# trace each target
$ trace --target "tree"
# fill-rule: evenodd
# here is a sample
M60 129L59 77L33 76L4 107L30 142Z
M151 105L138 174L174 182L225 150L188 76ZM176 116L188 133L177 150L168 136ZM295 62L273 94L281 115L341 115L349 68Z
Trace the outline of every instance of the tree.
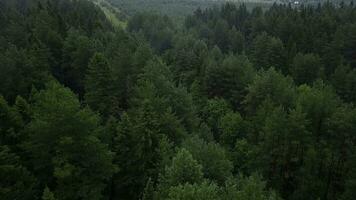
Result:
M313 83L316 79L324 77L323 76L323 67L320 60L319 56L312 54L306 54L304 55L299 53L294 57L292 66L291 73L294 79L294 80L297 84L301 84L305 83L309 84Z
M242 54L243 53L245 49L245 45L244 43L245 39L243 35L244 34L239 31L238 32L234 26L230 31L229 34L229 41L232 43L229 46L229 50L233 52L234 53L238 54Z
M311 135L307 128L309 124L305 113L299 108L292 110L288 113L280 107L276 107L265 120L265 124L262 131L262 135L259 152L258 159L261 163L260 164L265 175L268 179L270 183L274 188L279 190L283 196L288 197L290 195L294 188L298 178L298 170L294 170L301 167L305 158L304 152L308 150L311 144Z
M251 59L254 64L257 68L262 68L267 69L271 67L275 67L276 69L280 70L285 73L287 73L287 71L285 67L286 55L283 43L282 42L279 38L273 37L268 35L267 33L263 32L263 33L257 36L256 37L253 41L253 46L251 52Z
M125 112L122 116L117 129L116 137L114 138L113 149L116 154L114 162L120 164L120 171L115 174L113 181L113 196L125 199L139 198L142 194L140 193L144 188L147 181L151 178L155 181L158 174L157 167L161 157L157 151L162 134L159 128L159 122L156 113L153 111L151 106L142 106L139 112L129 115Z
M219 189L216 184L212 183L204 182L201 184L188 184L188 183L170 188L168 196L168 199L175 200L218 200L220 199L219 194Z
M145 67L134 89L134 93L131 97L130 102L130 108L126 113L122 115L114 145L116 156L116 162L121 164L121 170L116 176L120 182L116 186L119 195L124 195L124 198L138 198L141 194L137 193L137 188L143 189L149 178L155 181L162 169L166 159L167 145L180 143L186 134L186 130L193 129L195 121L194 111L190 97L184 89L175 86L172 81L172 76L167 66L157 59L149 62Z
M22 118L20 114L17 110L12 107L10 107L5 99L1 96L0 97L0 125L1 123L0 130L0 145L7 145L12 148L19 144L21 141L21 136L20 132L24 125L23 119Z
M210 97L222 97L229 101L234 107L239 108L247 91L246 90L247 87L253 80L255 73L251 63L249 61L246 56L238 56L230 55L222 61L221 65L209 65L206 70L206 75L205 79L206 91Z
M339 98L334 92L333 88L321 81L319 81L314 83L312 87L304 86L306 85L298 87L298 92L297 105L299 105L305 114L306 112L307 118L310 122L310 129L313 133L317 140L321 138L320 137L325 130L326 126L326 119L332 115L340 104L341 103Z
M224 52L226 53L228 51L229 47L229 26L226 21L222 19L218 19L213 29L214 31L214 41L219 48Z
M348 178L346 179L345 190L340 199L345 200L350 200L354 198L355 197L356 185L356 168L355 155L352 155L348 164L349 166L349 171L347 176Z
M255 174L252 175L248 177L246 177L240 175L236 178L234 178L230 179L226 182L225 187L222 188L222 192L221 199L231 200L236 199L262 200L273 199L273 200L277 200L281 199L275 192L271 190L269 192L266 188L266 184L259 175Z
M35 173L42 183L49 185L56 184L54 192L59 199L100 199L105 188L112 175L116 170L116 166L112 164L113 153L109 151L108 147L99 140L98 136L102 134L102 128L99 124L99 117L87 108L82 109L76 96L68 89L55 82L51 82L47 85L46 90L39 91L34 97L33 114L32 119L28 126L27 130L29 138L25 146L30 155L32 167Z
M187 149L193 156L193 158L197 160L202 166L203 173L205 178L212 180L221 185L226 181L226 179L232 176L232 171L233 167L232 162L228 159L228 155L226 151L220 145L213 142L206 142L201 139L197 137L193 137L189 139L182 143L183 148Z
M356 69L351 69L350 66L340 65L335 70L334 74L331 75L331 80L335 89L337 93L344 101L349 102L355 102L356 100L355 92L356 88Z
M226 146L231 148L235 145L236 141L237 140L245 137L245 123L239 113L231 112L229 112L219 119L219 123L220 137L219 139L220 143Z
M201 183L203 179L202 165L199 164L193 157L189 151L183 148L179 150L173 159L171 165L165 169L165 172L162 178L162 182L167 186L171 187L172 186L176 186L182 184L188 183L192 184L197 183Z
M254 174L248 177L239 177L240 180L236 183L232 183L232 185L229 185L230 191L228 189L228 196L232 199L256 200L280 200L281 198L273 191L268 191L266 188L266 184L259 175ZM233 198L231 198L231 195L233 195Z
M48 62L47 58L47 52L39 47L34 47L31 49L22 49L12 45L8 49L4 49L0 54L0 69L2 72L0 75L1 82L0 83L0 93L4 96L6 100L13 101L17 95L28 96L30 90L32 86L42 87L44 82L48 80L49 72ZM43 56L46 58L41 58Z
M43 190L42 200L56 200L53 193L52 193L48 187L45 187L44 192Z
M246 106L248 112L253 113L259 105L261 105L264 101L268 100L276 105L281 105L287 108L293 106L295 97L295 87L292 79L288 75L287 78L273 68L268 69L260 71L258 75L255 78L252 84L249 85L248 89L248 93L245 98L245 102Z
M86 36L78 31L72 29L68 32L68 36L65 39L63 43L63 52L61 64L60 68L55 73L59 80L63 82L66 86L70 88L75 92L83 95L85 91L84 89L85 83L85 75L87 71L90 60L93 56L95 50L93 42Z
M183 148L182 147L176 154L173 158L171 164L165 169L164 173L160 176L159 183L157 187L157 191L160 198L167 198L169 194L170 188L176 187L180 185L189 184L199 184L203 182L203 177L202 166L193 157L190 152Z
M105 116L114 115L118 115L119 106L117 100L117 88L115 88L115 80L112 73L112 70L103 54L96 53L90 61L85 80L85 100L88 104L93 110L97 111Z
M203 108L202 113L202 118L206 123L213 133L214 137L218 142L219 140L219 127L219 122L221 121L222 117L226 115L227 113L232 112L232 108L231 107L227 101L221 98L215 98L207 101L206 106Z
M135 88L135 91L130 101L131 103L130 107L137 107L142 103L144 99L150 99L150 103L154 104L155 109L160 110L163 114L163 111L171 110L177 118L186 129L186 130L191 131L196 128L197 124L197 119L195 113L195 107L191 96L188 92L185 87L178 85L177 87L173 80L173 75L168 66L159 59L155 57L153 60L149 61L145 67L144 66L143 72L139 79ZM155 98L161 99L156 102L152 99Z
M37 181L35 177L23 166L21 164L20 159L16 154L12 153L8 147L1 145L0 148L0 176L1 180L0 193L2 199L7 200L17 199L24 200L29 200L36 196L37 190L36 192Z

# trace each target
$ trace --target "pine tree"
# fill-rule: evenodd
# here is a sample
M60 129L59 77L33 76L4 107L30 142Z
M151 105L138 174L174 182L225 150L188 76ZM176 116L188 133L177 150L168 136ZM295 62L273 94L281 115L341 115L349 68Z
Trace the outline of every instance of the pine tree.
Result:
M168 199L175 200L217 200L221 199L219 195L219 188L216 184L212 183L204 182L201 184L188 184L188 183L173 187L169 190Z
M45 187L44 192L43 190L42 200L56 200L56 198L55 198L53 193L52 193L48 187Z
M0 188L0 193L1 199L8 200L18 199L23 200L31 200L36 194L36 187L38 183L36 179L25 167L21 165L20 158L16 154L12 153L8 147L1 145L0 148L0 177L1 181Z
M186 149L192 154L193 158L197 160L202 166L202 170L206 179L212 180L221 185L230 177L232 176L232 172L233 166L231 161L229 160L227 151L218 144L213 142L206 142L201 139L197 137L192 137L194 138L190 138L183 142L182 146Z
M352 155L348 164L349 164L349 170L350 170L347 176L348 178L346 179L345 190L341 198L343 200L351 200L355 197L356 187L356 156L354 155Z
M161 176L159 180L158 191L160 198L167 198L170 188L186 184L195 184L195 183L199 184L203 182L203 176L202 167L193 157L190 152L183 148L179 150L173 158L170 166L166 167L165 171Z
M54 192L59 199L97 199L102 197L102 193L112 175L116 170L116 166L112 164L113 153L109 151L107 145L103 144L97 137L102 134L103 129L99 124L99 118L90 110L86 108L82 109L79 101L75 95L68 89L55 82L51 82L47 86L46 90L42 90L34 96L34 100L32 120L28 125L27 132L29 136L25 146L26 150L30 153L31 163L36 174L41 182L48 185L55 184Z
M304 55L299 53L294 57L292 66L291 73L294 79L297 84L301 84L305 83L310 84L314 81L319 78L323 78L323 66L322 66L320 58L316 55L312 54L306 54Z
M86 102L93 110L97 111L105 116L109 116L110 114L117 115L118 113L119 107L117 99L117 94L118 90L116 90L115 85L115 81L113 76L112 71L106 59L103 54L97 53L92 58L90 61L85 80L85 90L86 92L84 97Z

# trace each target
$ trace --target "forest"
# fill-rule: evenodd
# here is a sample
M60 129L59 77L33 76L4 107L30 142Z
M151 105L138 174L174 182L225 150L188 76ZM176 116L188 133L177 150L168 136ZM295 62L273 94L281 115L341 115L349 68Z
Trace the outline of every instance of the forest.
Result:
M248 10L246 4L226 3L216 6L196 9L179 24L169 16L154 12L136 12L125 17L127 26L113 24L99 5L87 0L0 0L0 200L354 200L356 195L356 7L353 2L336 4L328 2L312 5L273 4L267 10L258 6Z

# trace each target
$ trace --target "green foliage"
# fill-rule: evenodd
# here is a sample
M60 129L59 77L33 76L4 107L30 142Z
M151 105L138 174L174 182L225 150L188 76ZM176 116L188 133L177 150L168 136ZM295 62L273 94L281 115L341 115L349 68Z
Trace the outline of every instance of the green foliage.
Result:
M82 34L78 31L70 30L68 34L63 43L63 48L62 63L60 68L62 72L59 78L61 80L67 85L74 91L82 95L83 95L84 91L85 81L85 73L88 69L88 65L93 55L94 51L94 45L92 41L86 36Z
M171 189L186 184L199 184L203 182L203 175L202 166L195 160L190 152L183 148L181 148L172 159L171 164L167 166L164 171L159 178L159 183L156 190L156 198L161 199L167 199L169 195Z
M169 194L167 199L174 200L215 200L220 199L218 194L218 190L219 188L214 184L204 182L201 184L185 184L170 188Z
M3 94L6 99L10 100L14 100L18 94L23 94L27 95L33 85L41 87L44 82L48 80L49 72L48 74L49 69L46 49L42 49L41 47L32 47L28 49L23 49L12 45L7 49L0 52L0 69L2 73L0 75L1 80L0 87L0 93Z
M286 77L284 76L273 68L266 70L262 70L255 78L252 84L249 85L248 89L248 93L245 98L245 102L246 106L248 112L254 112L258 106L262 104L263 102L267 100L271 102L276 105L280 105L287 108L294 106L295 93L295 89L293 81L290 77Z
M240 106L247 91L246 90L248 84L252 83L255 73L251 63L249 61L246 56L236 56L230 55L221 62L223 63L216 65L208 65L206 72L206 76L205 80L206 84L206 90L209 95L215 97L222 97L228 100L236 107Z
M299 53L294 58L293 63L292 72L291 73L294 79L297 84L309 83L309 84L313 82L317 79L323 77L323 69L320 58L316 55L312 54L309 54L303 55Z
M23 166L21 165L21 161L19 157L15 154L11 152L7 146L0 145L0 177L1 181L0 192L1 198L5 200L10 200L14 199L27 200L33 199L36 194L36 190L37 182L36 178Z
M350 162L348 163L349 167L348 178L346 179L345 190L340 199L345 200L349 200L353 199L355 195L356 183L356 179L355 162L355 156L354 154L351 158Z
M33 114L32 119L28 126L27 131L29 135L29 140L25 148L30 152L33 169L46 184L51 184L56 183L55 193L59 195L60 199L81 199L79 198L94 199L101 198L101 192L105 189L107 182L115 171L117 167L112 164L113 154L109 151L108 147L97 138L101 133L102 129L99 125L99 118L87 108L82 109L76 96L68 89L63 87L57 83L52 82L47 85L47 89L39 92L34 97Z
M161 16L156 14L148 13L144 13L133 16L131 20L129 21L127 29L133 32L138 32L142 31L145 37L150 41L152 46L156 51L161 52L168 49L172 46L173 28L173 24L170 18L166 16Z
M233 172L236 173L248 173L249 171L253 171L254 166L250 163L254 163L253 159L256 155L255 147L250 143L248 143L246 139L237 139L233 149L230 152L231 156L231 160L233 163L234 168Z
M44 192L43 190L42 200L55 200L54 194L52 193L48 187L45 187Z
M244 131L245 125L243 119L239 113L231 112L229 112L219 119L219 129L221 133L219 140L220 142L228 147L233 147L235 144L236 140L243 138L245 135Z
M112 115L116 115L119 109L119 105L117 105L117 89L113 83L115 83L112 71L105 57L101 54L95 54L90 61L86 75L85 84L85 100L91 108L99 112L105 116Z
M231 111L231 110L230 106L226 100L217 98L215 98L207 101L206 105L203 109L202 116L203 119L206 123L208 129L209 127L212 132L214 137L214 139L219 140L220 135L219 128L219 123L221 120L221 118Z
M326 118L333 113L340 103L339 99L333 90L333 88L327 85L322 82L315 82L312 88L307 86L301 86L297 89L299 94L297 99L297 103L307 115L307 117L311 123L311 129L317 136L323 132Z
M266 183L262 181L260 176L256 175L252 175L252 176L243 179L238 183L240 188L240 190L237 194L237 195L236 199L257 200L279 200L280 198L273 192L266 190Z
M275 68L284 72L286 71L285 66L285 56L286 58L283 42L278 38L273 37L268 35L267 33L263 32L263 33L257 36L256 37L253 42L253 45L251 54L252 60L254 64L257 68L262 68L267 69L271 67L275 67Z
M135 89L135 94L132 99L132 107L136 107L143 102L148 103L152 103L156 110L168 112L173 112L175 115L188 130L193 130L196 126L196 121L195 110L191 96L184 87L174 85L173 78L171 72L167 66L160 60L155 59L147 63ZM146 102L142 100L145 99L150 100ZM156 97L156 100L152 99Z
M347 102L355 102L356 98L354 90L355 90L356 81L355 76L356 78L356 70L344 65L341 65L336 68L334 73L332 76L332 81L333 85L336 90L336 91L341 98Z
M274 188L280 188L281 191L288 193L293 184L297 175L295 170L293 170L295 166L300 166L304 158L303 152L307 150L311 139L311 136L307 129L308 123L306 116L300 109L292 110L288 113L279 107L275 109L266 119L261 136L263 141L261 144L259 156L261 156L259 160L262 161L263 170L270 178L271 183L274 184Z
M226 179L232 176L232 170L233 166L231 161L228 158L226 151L221 146L217 144L212 142L208 143L197 137L193 137L184 142L182 146L188 150L198 162L202 165L203 169L204 177L210 180L213 180L220 184L224 183Z
M9 106L6 100L1 96L0 97L0 125L1 123L0 132L0 145L9 145L14 146L21 142L21 135L20 131L23 127L24 123L20 113L15 109Z
M169 186L169 187L176 186L187 183L192 184L197 183L201 183L203 179L202 165L201 165L195 160L194 159L191 153L187 150L183 148L183 149L179 150L176 155L177 156L173 157L171 166L167 167L163 176L162 179L163 184Z

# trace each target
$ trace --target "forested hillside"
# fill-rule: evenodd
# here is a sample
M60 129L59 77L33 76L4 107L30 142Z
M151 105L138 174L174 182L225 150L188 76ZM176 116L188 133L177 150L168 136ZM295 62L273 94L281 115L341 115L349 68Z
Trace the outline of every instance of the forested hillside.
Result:
M1 0L0 5L0 200L125 200L314 200L354 200L356 196L356 41L356 8L352 3L336 5L329 3L312 6L273 5L267 10L257 7L249 11L244 4L238 5L229 3L216 7L196 10L184 20L183 26L167 16L149 12L135 14L128 18L127 27L116 23L109 17L120 12L97 1L78 0Z

